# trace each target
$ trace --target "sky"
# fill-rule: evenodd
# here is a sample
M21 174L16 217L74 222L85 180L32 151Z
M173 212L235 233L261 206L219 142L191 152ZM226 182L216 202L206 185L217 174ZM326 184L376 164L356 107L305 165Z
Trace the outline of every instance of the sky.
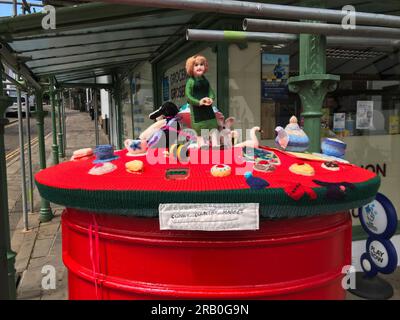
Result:
M12 4L8 4L0 3L0 17L11 16L13 13L13 8ZM31 4L36 3L40 3L41 5L41 1L26 1ZM21 7L22 6L18 5L18 14L22 14ZM37 12L41 11L41 7L36 7L36 12ZM32 12L33 14L33 9ZM20 0L19 2L21 2Z

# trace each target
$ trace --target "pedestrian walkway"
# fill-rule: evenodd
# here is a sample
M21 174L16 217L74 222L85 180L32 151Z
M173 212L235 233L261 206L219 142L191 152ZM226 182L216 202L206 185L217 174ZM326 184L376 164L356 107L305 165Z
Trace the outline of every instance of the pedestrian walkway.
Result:
M55 216L52 221L45 223L39 223L40 197L35 187L34 194L34 213L29 214L29 230L25 232L22 216L21 183L21 176L19 158L7 163L8 191L12 244L12 250L17 253L15 266L17 274L17 298L34 300L59 299L67 299L67 272L62 262L61 239L61 228L60 224L63 207L51 204L52 209ZM95 148L95 137L94 126L89 114L67 109L66 114L67 147L65 160L60 158L60 162L68 160L71 156L74 150L87 147ZM52 134L45 138L46 145L47 165L52 166ZM35 174L39 169L38 145L32 148L33 170ZM42 287L42 280L54 270L56 278L55 289L50 288L52 283L46 282ZM100 144L108 143L108 137L100 129Z

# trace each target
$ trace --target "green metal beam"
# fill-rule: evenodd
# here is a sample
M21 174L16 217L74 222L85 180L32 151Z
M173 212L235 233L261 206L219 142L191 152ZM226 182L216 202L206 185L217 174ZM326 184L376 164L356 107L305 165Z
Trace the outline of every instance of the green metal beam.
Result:
M174 33L160 36L161 35L154 36L126 38L127 39L110 40L108 41L104 39L100 41L88 43L83 43L70 45L56 46L49 46L42 48L37 48L33 49L23 50L16 49L15 52L18 54L23 54L28 56L36 52L49 51L57 51L64 52L68 49L73 49L75 48L79 51L74 51L74 53L79 53L77 52L85 53L85 49L94 50L90 48L92 47L110 45L114 47L119 47L118 44L122 47L125 45L131 46L136 43L138 46L145 45L158 45L164 42L166 37L179 37ZM148 42L149 39L154 40L160 40L160 42ZM100 48L96 51L101 51L102 49ZM132 44L129 43L132 42Z
M60 83L60 88L88 88L107 89L112 89L113 86L110 84L92 83Z
M98 77L108 75L112 74L111 73L111 71L106 71L99 73L93 72L95 73L81 73L72 75L68 77L57 77L60 83L64 83L68 84L69 82L78 80L91 79L95 76Z
M143 55L148 56L153 52L144 52L142 53L132 53L116 55L115 54L110 56L101 56L100 54L98 58L93 58L85 60L81 60L70 62L66 61L66 62L53 63L52 65L50 61L48 64L45 63L41 65L37 66L29 66L31 70L36 71L34 70L41 69L46 69L50 68L54 66L58 66L62 65L63 66L71 64L77 64L96 61L103 60L107 61L107 58L118 58L131 57L140 56L142 57Z
M128 41L132 39L152 39L158 37L167 37L172 34L175 34L177 28L164 28L160 30L156 30L126 31L114 34L108 34L107 36L93 35L73 36L66 38L59 38L47 40L47 39L16 42L12 42L12 48L17 51L24 50L37 50L45 48L47 49L50 45L57 48L64 47L89 45L95 43L104 43L114 41L119 41L123 40Z
M187 24L177 23L169 23L167 24L144 26L128 27L120 28L99 30L95 31L84 29L79 29L79 32L73 32L65 33L59 32L52 34L42 34L30 36L26 36L22 37L22 36L15 37L11 40L14 43L21 41L30 41L40 39L50 39L68 37L83 37L91 35L99 35L113 33L118 33L126 31L132 31L139 30L137 31L148 30L152 30L168 28L173 27L181 27ZM134 17L133 21L137 22L137 18ZM146 15L145 18L149 19L150 17ZM110 28L109 24L104 26Z
M101 68L89 69L90 70L77 71L61 73L57 74L57 80L61 82L65 82L66 80L67 79L71 79L71 77L73 81L76 77L80 77L88 75L93 78L93 76L96 76L109 72L109 69L99 67Z
M109 63L104 63L82 67L70 68L56 70L52 71L37 73L38 75L43 76L47 76L60 74L70 72L82 70L91 70L97 68L104 68L122 66L126 66L127 64L134 63L140 61L145 61L145 59L130 59L126 60L123 60L115 62Z
M135 7L123 5L119 5L96 3L84 4L60 8L57 9L57 13L56 22L58 31L78 29L101 26L114 20L119 19L120 23L132 20L132 17L139 14L152 14L150 13L173 11L168 9L152 9L140 7ZM42 20L46 13L34 13L36 14L21 15L0 20L0 33L4 36L21 35L19 36L33 35L40 33L53 33L52 29L47 31L42 28Z
M155 50L159 46L157 45L144 45L140 46L127 46L129 47L124 46L123 48L119 49L114 48L108 49L99 50L84 52L79 52L71 54L65 54L50 56L43 57L30 60L29 63L43 60L46 61L48 60L57 58L57 59L74 57L77 56L79 57L85 55L102 53L107 52L119 52L122 50L127 50L132 49L141 50L145 48L151 51Z

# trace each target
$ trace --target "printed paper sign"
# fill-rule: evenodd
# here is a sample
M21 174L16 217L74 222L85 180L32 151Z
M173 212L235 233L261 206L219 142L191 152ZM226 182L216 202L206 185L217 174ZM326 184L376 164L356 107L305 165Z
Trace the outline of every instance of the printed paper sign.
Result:
M259 229L259 203L228 203L230 204L216 203L209 204L201 203L172 203L170 204L159 204L159 211L160 230L189 230L212 231L256 230Z

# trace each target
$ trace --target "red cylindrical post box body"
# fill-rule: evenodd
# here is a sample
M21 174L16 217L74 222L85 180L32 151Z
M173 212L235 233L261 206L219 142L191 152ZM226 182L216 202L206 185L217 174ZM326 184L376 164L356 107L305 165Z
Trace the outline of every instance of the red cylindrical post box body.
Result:
M351 264L351 219L348 213L329 214L311 217L276 220L260 220L260 229L256 231L212 232L186 231L160 231L158 219L99 214L67 208L62 215L63 259L69 273L69 299L344 299L346 293L342 287L343 266Z

